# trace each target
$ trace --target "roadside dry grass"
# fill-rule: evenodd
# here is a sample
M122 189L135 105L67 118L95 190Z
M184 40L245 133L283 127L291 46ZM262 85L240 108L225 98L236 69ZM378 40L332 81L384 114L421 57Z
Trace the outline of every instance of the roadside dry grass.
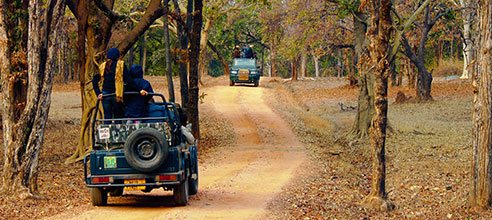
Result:
M492 219L492 212L466 209L467 195L471 187L470 175L471 157L471 125L472 97L470 81L445 81L437 78L433 86L433 95L436 101L425 103L391 104L397 91L402 90L408 95L414 91L400 88L390 88L389 120L395 131L388 135L387 144L387 177L386 182L388 196L397 206L396 210L386 213L378 213L359 204L370 191L371 175L370 142L368 138L352 139L346 135L351 126L356 111L342 111L338 103L356 106L357 89L345 86L336 79L331 80L288 82L273 81L266 86L274 90L275 97L270 97L269 104L288 120L301 141L305 144L312 159L299 173L298 178L270 203L268 218L277 219Z

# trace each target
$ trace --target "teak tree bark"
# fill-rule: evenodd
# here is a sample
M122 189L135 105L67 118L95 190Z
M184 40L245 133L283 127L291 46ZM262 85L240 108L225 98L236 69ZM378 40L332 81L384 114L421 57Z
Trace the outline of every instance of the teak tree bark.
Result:
M463 66L463 70L462 74L460 78L467 79L471 78L471 71L473 67L470 67L471 62L473 59L473 53L474 47L473 49L472 30L472 25L475 19L473 7L474 7L475 1L471 0L459 0L462 9L463 31L463 62L464 60Z
M492 203L492 101L492 63L492 56L490 55L492 36L492 2L484 0L478 2L477 18L479 18L477 27L476 38L476 45L477 51L475 52L476 62L474 67L473 82L474 103L472 135L473 154L472 167L472 177L473 183L470 195L470 205L474 207L485 208L490 208Z
M182 107L186 110L188 106L189 96L188 87L189 89L188 82L188 65L189 61L188 52L189 37L188 34L192 27L193 0L188 0L187 7L186 19L182 19L180 8L177 0L173 0L174 10L175 10L175 14L179 15L181 20L185 20L185 22L176 22L177 36L179 41L180 51L180 59L178 62L179 67L178 68L179 73L180 77L180 90Z
M190 34L190 44L189 55L190 59L189 66L189 91L188 114L190 123L192 123L192 133L196 139L200 139L199 120L199 89L198 85L199 79L199 70L198 66L200 54L200 44L201 34L203 19L202 15L203 5L203 0L194 0L194 6L193 21L192 30Z
M47 2L39 0L30 0L28 6L28 37L26 46L28 66L28 89L26 105L19 119L15 121L15 100L14 85L16 76L12 70L12 52L9 48L10 43L20 39L8 39L10 30L7 24L7 13L8 1L2 0L0 4L0 69L2 80L1 107L3 124L4 150L5 154L2 178L2 194L19 194L22 199L32 196L36 197L37 191L38 163L39 155L43 145L44 135L44 130L48 117L56 58L56 54L59 38L59 31L64 13L65 1L52 0Z
M390 55L391 49L390 41L393 25L391 16L392 4L391 0L375 0L362 3L363 7L367 7L370 15L370 27L367 34L370 41L368 48L369 54L367 58L370 69L373 69L374 77L374 101L375 111L372 119L370 132L372 148L372 166L373 170L372 179L372 186L370 194L364 199L364 203L370 207L374 208L381 211L388 211L394 209L394 205L391 201L387 199L387 194L385 190L385 179L386 175L385 158L385 148L387 117L387 98L388 78L390 69L391 57Z
M371 125L371 121L374 111L374 93L373 86L374 82L372 74L368 70L366 65L363 65L367 56L367 46L369 42L366 37L367 25L366 21L367 17L362 11L357 11L353 14L354 38L354 48L356 59L359 60L358 69L359 75L358 84L359 88L358 99L358 108L352 129L349 134L357 138L367 136L369 133L369 129Z
M169 5L169 0L164 0L164 10L163 17L164 15L163 24L164 35L165 49L165 54L166 72L166 76L168 84L169 101L171 102L175 102L174 86L172 76L172 72L171 61L170 52L169 31L168 20L169 8L168 3Z

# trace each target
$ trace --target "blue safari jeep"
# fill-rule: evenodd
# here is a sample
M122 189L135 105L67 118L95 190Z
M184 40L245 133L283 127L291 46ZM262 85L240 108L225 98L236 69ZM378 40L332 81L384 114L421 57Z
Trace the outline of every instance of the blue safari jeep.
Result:
M230 86L234 86L235 83L253 83L256 88L259 84L260 77L261 73L259 66L257 66L257 60L253 58L254 59L248 58L234 58L233 61L233 65L231 66L230 73Z
M85 182L91 190L91 199L93 206L107 205L107 196L121 196L124 191L140 190L144 192L149 192L153 189L161 187L165 190L172 190L176 205L183 206L188 204L188 196L198 193L198 169L196 141L187 140L183 133L181 121L183 113L177 103L166 102L163 95L154 93L148 95L161 97L162 101L153 103L162 114L157 117L110 119L96 119L97 114L94 115L92 126L93 130L92 137L93 149L84 159L84 170ZM137 92L124 94L126 95L139 95ZM98 112L99 102L98 100L95 112ZM142 123L127 123L127 121L133 122L139 121ZM103 96L114 96L114 93Z

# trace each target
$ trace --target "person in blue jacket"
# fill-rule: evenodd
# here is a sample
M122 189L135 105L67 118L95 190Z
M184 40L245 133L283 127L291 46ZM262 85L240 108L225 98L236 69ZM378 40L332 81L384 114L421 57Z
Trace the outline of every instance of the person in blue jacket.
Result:
M124 116L123 101L123 94L124 84L133 85L133 87L141 90L138 86L134 85L128 70L122 60L119 60L120 56L120 51L116 48L112 48L107 51L107 60L99 65L99 73L94 75L92 82L94 91L98 99L101 100L104 112L104 119L122 118ZM114 93L117 95L113 96L104 97L102 95ZM99 88L99 83L102 83L102 89ZM111 121L105 121L106 125ZM122 123L119 120L118 123Z
M152 97L147 95L147 93L141 94L139 95L129 95L127 101L127 106L125 116L128 118L137 118L148 117L149 112L148 111L148 102L152 100ZM143 69L141 65L136 64L131 66L130 71L131 76L133 79L133 85L127 86L127 91L133 91L137 92L143 90L147 92L154 93L151 84L147 80L143 79Z

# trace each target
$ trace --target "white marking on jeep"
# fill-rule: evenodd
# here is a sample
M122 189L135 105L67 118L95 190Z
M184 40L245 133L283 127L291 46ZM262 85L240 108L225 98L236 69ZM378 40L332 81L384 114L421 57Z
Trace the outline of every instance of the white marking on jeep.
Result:
M109 139L110 137L110 133L109 128L99 128L98 131L99 135L99 139L103 140L104 139Z

